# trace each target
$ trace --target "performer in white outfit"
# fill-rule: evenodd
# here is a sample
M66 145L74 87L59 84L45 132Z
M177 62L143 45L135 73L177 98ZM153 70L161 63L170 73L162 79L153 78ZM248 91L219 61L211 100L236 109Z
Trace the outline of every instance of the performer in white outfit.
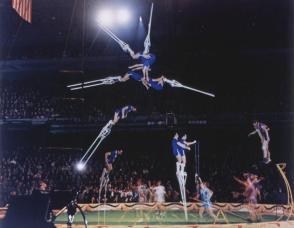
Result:
M165 197L166 193L165 188L162 184L161 186L161 181L158 181L156 187L153 188L153 190L155 194L155 198L156 206L158 210L158 213L161 217L163 214L164 209L163 204L165 201Z
M270 128L266 125L263 123L256 121L253 124L253 126L255 130L248 135L249 136L253 135L257 133L261 141L263 154L263 162L266 164L270 163L271 161L269 147L269 140L270 142L269 132Z

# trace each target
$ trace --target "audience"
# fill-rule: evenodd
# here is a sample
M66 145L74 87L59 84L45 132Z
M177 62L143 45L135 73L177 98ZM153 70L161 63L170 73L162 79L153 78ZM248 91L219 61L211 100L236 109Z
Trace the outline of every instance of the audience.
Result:
M5 151L0 161L0 206L5 206L9 201L10 197L17 195L30 195L34 189L38 187L41 180L47 183L49 190L59 189L66 190L78 189L80 193L78 200L79 203L98 203L99 183L102 167L104 163L98 159L94 159L89 162L86 170L79 174L75 169L75 165L80 157L80 152L56 151L49 152L44 148L32 148L34 147L25 148L19 147L13 150ZM146 202L152 202L153 198L152 189L158 179L155 173L163 173L161 165L155 162L152 158L148 159L143 156L130 160L125 156L117 160L110 176L110 180L106 194L107 202L138 202L138 196L136 183L139 178L146 189ZM222 168L210 165L208 170L207 165L203 160L204 176L210 184L210 188L214 190L215 193L212 201L225 202L242 202L242 199L235 198L233 192L237 191L242 192L239 185L234 183L232 176L237 173L242 174L237 170L232 170L232 166ZM261 197L260 202L265 203L276 203L285 202L285 189L281 180L267 178L262 182ZM166 175L162 180L166 188L166 199L170 202L177 202L181 200L178 188L178 183L174 181L171 173ZM195 200L196 190L195 185L187 186L187 199L191 201ZM104 192L101 197L101 202L104 202Z

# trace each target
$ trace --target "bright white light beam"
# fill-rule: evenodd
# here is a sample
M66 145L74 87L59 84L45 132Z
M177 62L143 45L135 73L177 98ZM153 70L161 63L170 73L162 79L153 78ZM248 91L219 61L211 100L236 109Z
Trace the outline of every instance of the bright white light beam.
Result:
M116 19L119 24L126 24L130 21L131 15L129 11L130 10L128 10L124 8L120 9L118 9L116 13Z
M98 12L98 14L97 19L99 23L100 23L104 26L111 26L113 24L114 20L114 12L112 10L108 9L103 9Z
M79 172L80 171L84 170L85 166L85 164L81 162L80 162L76 164L76 168Z

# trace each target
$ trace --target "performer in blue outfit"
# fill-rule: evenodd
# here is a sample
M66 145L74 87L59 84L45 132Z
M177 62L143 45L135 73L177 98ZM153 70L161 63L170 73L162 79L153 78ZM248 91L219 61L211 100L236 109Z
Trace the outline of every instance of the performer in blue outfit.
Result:
M143 76L143 77L147 82L149 79L149 74L148 74L151 69L150 67L155 63L156 57L155 55L151 53L147 53L139 52L135 54L131 52L130 53L131 57L134 59L139 59L139 60L141 63L130 66L129 69L131 69L133 71L138 70L142 70Z
M185 170L181 170L183 159L183 150L185 149L190 150L190 147L179 141L179 134L177 133L176 132L172 140L172 152L174 156L175 156L177 160L176 165L177 173L179 173Z
M202 205L200 209L199 210L199 214L200 218L203 218L203 214L205 210L214 220L215 223L217 220L217 218L215 214L213 213L212 208L211 198L213 194L213 191L208 188L207 185L209 185L205 182L202 182L200 178L199 177L200 181L200 198Z
M114 125L121 119L125 119L127 117L128 113L137 111L135 107L130 105L128 105L116 110L112 121L113 125Z
M140 73L133 71L129 71L122 77L120 77L119 81L121 82L125 82L129 80L130 79L132 79L136 81L142 82L142 83L145 87L148 90L150 87L158 91L163 90L164 84L165 83L164 81L165 77L163 76L161 76L157 78L150 78L147 80L143 77L142 73Z
M183 172L184 172L186 163L186 160L185 151L188 147L190 151L190 146L196 143L196 140L189 142L187 140L187 136L185 133L185 136L184 134L179 142L183 145L185 145L185 147L179 147L179 150L181 155L181 159L182 161L180 166L180 170Z
M110 173L111 172L113 168L113 164L118 156L119 154L120 156L123 152L123 150L114 150L110 152L106 152L105 155L105 167L108 173Z
M149 86L154 89L159 91L162 90L163 90L164 84L165 83L164 80L165 77L163 76L158 77L160 78L149 78L148 83L147 82L148 86Z

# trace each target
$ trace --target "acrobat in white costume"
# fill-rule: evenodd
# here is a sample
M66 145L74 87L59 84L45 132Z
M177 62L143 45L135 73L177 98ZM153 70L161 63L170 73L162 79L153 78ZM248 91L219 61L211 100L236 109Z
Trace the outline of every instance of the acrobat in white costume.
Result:
M268 126L263 123L256 121L253 124L253 126L255 130L248 135L249 136L253 135L257 133L261 141L263 154L263 162L266 164L270 163L271 161L269 148L269 144L270 140L269 133L268 133L270 129Z

